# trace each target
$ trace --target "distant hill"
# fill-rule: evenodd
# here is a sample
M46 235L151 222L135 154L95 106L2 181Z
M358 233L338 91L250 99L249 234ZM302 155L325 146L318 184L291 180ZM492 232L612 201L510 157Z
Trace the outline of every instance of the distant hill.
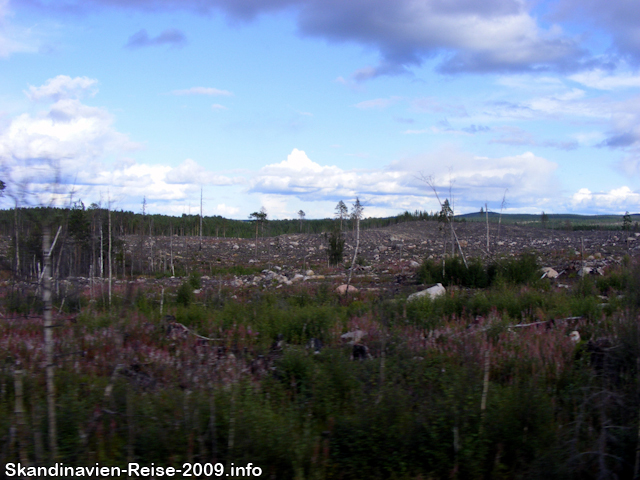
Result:
M507 214L503 213L501 222L507 224L514 224L535 226L551 228L568 228L570 225L573 229L596 228L618 228L623 225L624 215L591 215L569 214L547 214L543 224L542 214ZM486 222L486 214L483 212L475 212L470 214L456 215L455 220L460 221ZM500 213L490 211L488 214L490 223L494 223L499 221ZM638 228L636 224L640 224L640 214L630 214L631 222L631 226Z

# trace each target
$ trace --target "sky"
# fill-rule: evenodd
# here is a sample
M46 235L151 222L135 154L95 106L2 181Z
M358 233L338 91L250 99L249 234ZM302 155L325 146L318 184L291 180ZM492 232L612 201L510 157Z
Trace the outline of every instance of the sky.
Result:
M415 210L440 211L438 199L452 198L456 213L478 212L481 207L508 213L571 213L590 214L640 212L640 10L636 0L207 0L0 0L0 177L7 185L0 206L51 204L65 206L74 201L140 212L170 214L199 214L201 192L204 214L243 219L264 207L271 219L296 218L301 209L309 219L331 217L340 199L350 206L359 197L366 217L382 217Z

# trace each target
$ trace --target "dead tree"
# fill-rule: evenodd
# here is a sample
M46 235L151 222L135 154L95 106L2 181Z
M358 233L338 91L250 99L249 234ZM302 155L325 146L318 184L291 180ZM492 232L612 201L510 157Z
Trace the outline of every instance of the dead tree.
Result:
M503 211L506 205L506 194L508 190L509 189L505 189L505 190L502 201L501 206L499 218L497 235L496 242L500 241L499 240L500 235L501 219Z
M467 261L459 241L457 235L453 226L453 222L452 215L446 215L452 234L454 240L458 247L460 253L462 257L466 268L468 268ZM439 204L443 209L443 203L440 201L434 181L432 176L426 177L421 173L419 179L428 185L433 191Z
M49 439L49 444L52 460L56 460L58 456L57 435L55 378L55 360L53 330L54 326L52 316L51 283L51 254L53 245L50 242L49 226L47 224L44 229L43 242L43 248L44 266L42 278L42 292L44 307L44 330L46 365L46 378L47 396Z
M364 208L361 204L358 197L357 197L352 209L352 217L355 221L356 231L356 244L347 282L347 289L346 294L348 295L349 288L351 281L353 271L357 257L359 248L360 230L360 221Z

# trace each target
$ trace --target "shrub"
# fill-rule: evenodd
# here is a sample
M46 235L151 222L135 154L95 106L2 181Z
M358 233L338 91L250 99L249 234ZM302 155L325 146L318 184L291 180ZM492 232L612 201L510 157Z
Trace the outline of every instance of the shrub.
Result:
M516 284L524 284L536 281L540 278L540 268L537 262L536 256L532 253L523 253L518 258L506 259L497 262L494 268L496 269L498 277L507 283Z
M177 292L176 302L184 307L188 307L191 302L193 301L194 297L193 288L192 284L188 281L186 281L180 286Z
M539 278L539 268L535 254L526 253L517 258L500 260L490 264L485 267L480 259L470 259L466 266L460 257L446 258L443 276L442 263L431 260L425 260L418 271L418 280L424 284L441 283L445 286L452 285L473 288L486 288L494 284L497 280L509 284L525 284L533 282Z
M188 279L189 284L191 285L193 289L200 289L201 287L201 274L195 271L190 274L190 275Z
M345 240L340 231L336 229L337 230L332 231L330 235L328 240L329 246L328 250L329 260L330 265L337 265L342 262L343 258Z

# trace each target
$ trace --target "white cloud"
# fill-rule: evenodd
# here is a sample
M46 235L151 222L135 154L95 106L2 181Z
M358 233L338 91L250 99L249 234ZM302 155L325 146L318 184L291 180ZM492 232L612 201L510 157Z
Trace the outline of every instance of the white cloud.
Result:
M109 154L130 151L140 146L113 128L113 117L104 109L88 106L75 99L64 99L51 104L49 109L34 116L23 114L13 119L5 129L0 132L0 157L6 162L15 163L16 168L29 164L33 167L36 165L55 164L64 172L85 172L88 180L92 175L92 164Z
M588 87L604 90L611 90L623 88L636 88L640 87L640 75L627 72L613 74L600 69L596 69L591 71L575 74L568 77L572 80Z
M279 195L304 201L352 199L358 196L367 200L370 206L397 209L435 209L436 204L428 186L418 178L420 171L433 176L435 184L442 195L448 192L450 178L461 211L467 208L477 209L478 202L494 199L501 199L505 188L509 188L511 205L531 207L542 204L557 196L557 181L554 176L557 164L529 152L519 155L499 158L477 157L449 148L435 152L394 162L383 168L362 170L348 170L333 166L323 166L309 159L305 153L295 148L285 161L262 168L251 181L250 192L271 195Z
M233 217L237 215L240 211L240 209L236 207L229 206L223 203L224 204L218 204L216 207L216 214L219 215L227 217Z
M151 201L165 202L183 200L202 185L228 186L245 182L243 178L233 178L209 171L190 158L175 167L140 163L124 155L141 147L113 127L114 118L106 109L87 106L75 97L81 96L96 85L96 80L83 77L72 78L62 75L51 79L39 87L31 87L28 94L35 100L48 99L55 100L48 107L34 115L23 114L10 119L0 131L0 157L3 177L15 192L20 183L28 184L32 201L47 204L41 191L50 196L55 185L60 190L76 189L78 195L96 195L98 191L110 191L113 198L124 202L128 198L145 196Z
M627 185L622 187L605 192L593 192L587 188L582 188L572 195L571 204L574 208L584 211L587 210L614 214L627 212L640 212L640 193L632 191Z
M241 180L219 175L209 171L191 159L185 159L178 167L170 169L170 172L167 173L167 183L172 184L212 185L222 186L225 185L231 185L241 183Z
M227 110L227 107L224 106L220 104L212 104L211 108L214 110Z
M50 101L57 101L63 99L78 99L88 95L95 95L97 90L94 88L97 84L97 80L86 77L78 77L72 78L65 75L58 75L57 77L49 79L45 84L39 87L29 86L29 90L24 93L33 101L47 100Z
M234 94L232 92L225 90L221 90L216 88L206 87L192 87L192 88L180 90L175 90L171 92L174 95L182 96L183 95L196 95L219 96L231 96Z

